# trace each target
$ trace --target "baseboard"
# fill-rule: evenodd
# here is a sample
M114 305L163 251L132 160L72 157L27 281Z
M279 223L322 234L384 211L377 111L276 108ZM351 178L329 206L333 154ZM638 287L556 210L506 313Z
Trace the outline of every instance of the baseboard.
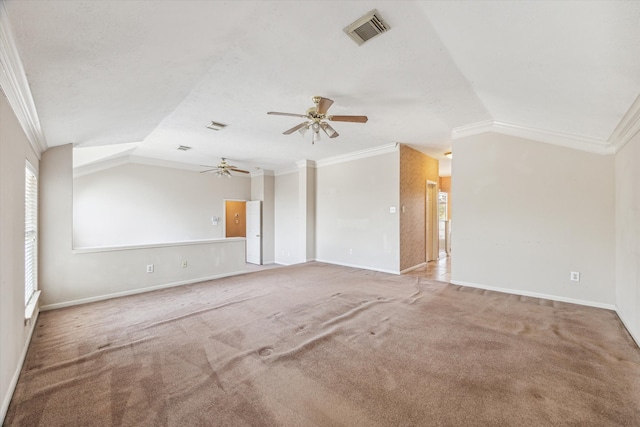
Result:
M247 273L246 269L234 272L190 279L183 281L169 283L165 284L119 292L92 297L52 304L43 305L40 309L41 311L45 311L68 307L78 305L125 296L138 294L167 288L185 285L237 275Z
M272 264L276 264L284 266L290 266L298 264L301 264L299 263L289 263L278 261L277 261Z
M376 271L391 274L398 275L401 273L398 271L396 271L376 268L368 266L357 265L355 264L343 263L334 261L319 259L315 259L315 261L330 264L343 266L348 267L368 270L372 271Z
M538 298L587 306L606 309L614 311L617 311L617 307L612 304L605 304L586 300L582 300L546 294L525 291L513 290L513 289L488 286L476 283L453 280L450 283L457 285L482 289L499 292L511 294Z
M404 274L408 272L412 271L427 265L427 262L423 262L423 263L408 268L400 271L400 274Z
M621 322L627 331L638 347L640 347L640 336L636 336L632 330L629 326L625 321L624 318L618 310L616 308L616 313Z
M35 327L40 312L36 310L33 317L30 320L30 328L22 352L18 361L18 364L10 383L3 401L0 410L0 425L3 425L8 409L24 363Z

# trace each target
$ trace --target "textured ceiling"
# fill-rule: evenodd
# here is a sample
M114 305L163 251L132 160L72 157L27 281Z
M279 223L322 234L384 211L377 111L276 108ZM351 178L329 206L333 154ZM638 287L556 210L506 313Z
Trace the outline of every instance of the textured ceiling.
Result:
M222 156L245 168L286 169L303 159L317 160L397 142L406 143L439 159L450 145L452 129L490 121L606 141L640 92L640 2L591 1L579 2L508 2L232 1L47 1L5 0L6 9L49 147L70 143L80 147L127 144L101 153L118 153L195 164L216 164ZM312 143L297 133L286 136L281 133L302 121L298 118L266 115L269 110L304 114L315 94L334 99L330 114L368 115L368 124L331 123L341 136ZM376 7L392 30L359 47L341 29ZM229 125L222 132L205 129L211 119ZM186 152L176 150L178 144L194 147Z

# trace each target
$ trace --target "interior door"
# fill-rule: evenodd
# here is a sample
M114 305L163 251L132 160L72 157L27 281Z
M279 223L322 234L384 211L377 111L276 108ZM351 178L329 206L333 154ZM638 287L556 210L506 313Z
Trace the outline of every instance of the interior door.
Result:
M261 214L261 201L246 201L246 262L260 265L262 262L262 249Z

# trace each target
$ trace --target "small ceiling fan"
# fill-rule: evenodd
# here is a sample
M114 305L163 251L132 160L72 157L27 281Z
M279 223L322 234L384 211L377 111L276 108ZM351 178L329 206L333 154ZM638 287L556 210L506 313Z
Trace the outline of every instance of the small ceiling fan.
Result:
M220 163L214 168L202 171L200 173L214 172L218 177L227 176L229 179L233 176L231 172L236 172L245 174L249 174L251 172L244 170L239 169L233 165L229 165L226 160L226 158L222 158Z
M336 115L328 115L327 112L329 108L334 102L330 99L318 96L314 96L312 99L315 105L307 110L306 114L298 114L278 112L268 112L267 114L273 115L290 116L304 118L308 120L295 126L283 132L283 134L288 135L296 131L300 131L303 135L310 128L313 132L312 144L319 139L319 132L321 128L331 139L340 136L326 120L341 122L366 123L368 120L368 116Z

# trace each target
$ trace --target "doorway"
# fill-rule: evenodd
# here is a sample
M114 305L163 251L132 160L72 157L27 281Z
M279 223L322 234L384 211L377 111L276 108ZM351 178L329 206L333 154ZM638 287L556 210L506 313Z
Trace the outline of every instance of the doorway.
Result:
M225 238L240 237L245 238L245 262L257 265L262 265L262 258L261 201L225 200L225 215L224 219L225 227Z
M246 237L246 201L241 201L225 200L225 237Z

